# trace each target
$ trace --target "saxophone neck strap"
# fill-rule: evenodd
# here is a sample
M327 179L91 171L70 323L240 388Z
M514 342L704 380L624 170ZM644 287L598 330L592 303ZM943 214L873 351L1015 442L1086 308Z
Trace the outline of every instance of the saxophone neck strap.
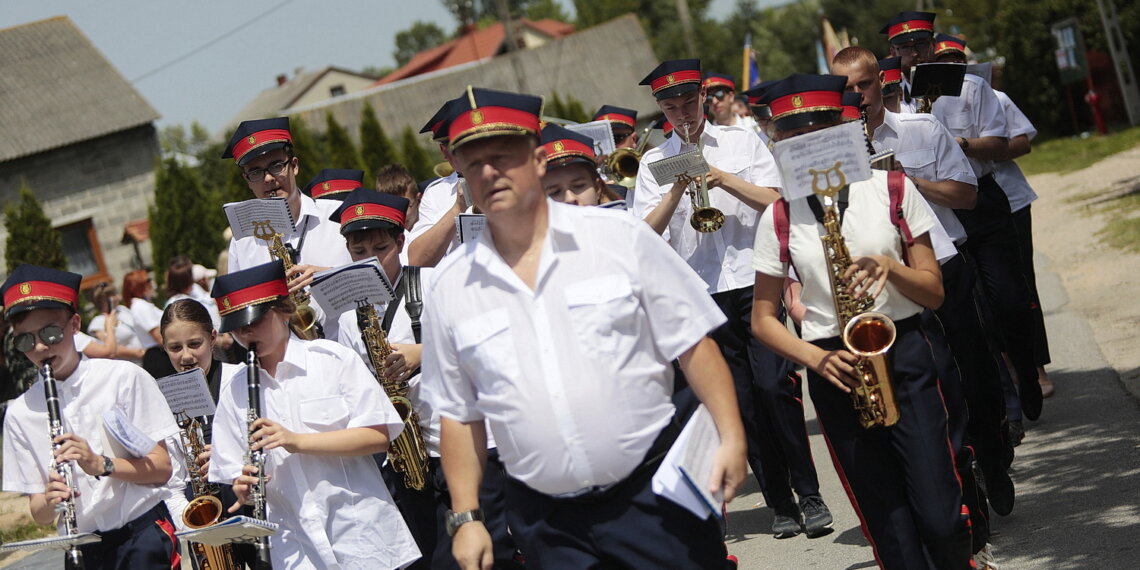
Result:
M385 331L389 331L397 309L403 299L406 310L411 320L412 331L416 343L421 343L421 330L420 319L423 309L422 294L420 282L420 267L412 266L403 266L400 282L396 288L395 296L385 309L382 326Z
M837 194L835 199L837 204L838 216L840 225L842 225L843 216L849 204L849 198L850 186L844 186ZM807 202L813 213L818 223L824 224L824 210L821 199L817 195L813 195L807 198Z

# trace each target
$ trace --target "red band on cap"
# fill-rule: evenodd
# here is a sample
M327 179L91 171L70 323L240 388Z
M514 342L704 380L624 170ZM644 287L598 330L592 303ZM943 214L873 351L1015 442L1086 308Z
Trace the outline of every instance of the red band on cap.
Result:
M901 82L902 76L901 69L889 69L887 70L883 70L884 76L883 81L883 85L888 85Z
M290 131L283 129L269 129L254 133L243 138L234 144L232 151L234 159L239 162L244 155L257 148L272 143L285 142L292 143Z
M907 33L924 31L933 33L933 22L919 19L903 22L890 26L888 30L888 41L899 35Z
M540 130L539 117L529 112L506 107L497 107L489 106L466 111L453 120L450 125L448 135L450 140L455 141L464 135L472 132L506 130L506 131L519 130L536 133Z
M735 91L735 84L732 82L726 79L718 77L711 77L704 80L703 86L707 87L722 86L726 87L731 90Z
M595 120L610 120L610 121L626 125L632 128L636 128L635 120L630 116L612 113L607 113L596 118Z
M857 107L844 105L843 107L841 116L846 119L861 119L862 115L860 111Z
M795 93L776 99L769 104L774 121L787 115L805 112L832 110L841 110L842 104L842 94L834 91L813 91L809 92Z
M398 209L383 205L374 203L361 203L345 208L341 214L340 223L342 226L351 222L359 220L373 220L377 219L389 222L397 226L404 226L405 214Z
M949 40L945 40L935 44L935 54L938 55L950 51L957 51L964 54L965 45Z
M546 150L548 162L563 158L575 156L579 156L587 158L591 160L595 160L595 156L593 147L576 140L568 139L560 139L543 145Z
M654 94L663 89L677 85L689 83L699 83L701 79L699 70L682 70L675 72L666 74L651 81L651 89Z
M3 299L4 307L9 307L21 303L49 300L75 306L78 296L78 292L68 286L48 281L30 281L11 286L4 294Z
M314 199L337 193L350 191L357 188L361 187L361 182L354 180L335 179L322 182L317 184L312 187L311 192Z
M271 281L258 284L226 294L215 299L219 312L223 316L249 306L275 300L288 294L288 289L284 279L276 279Z

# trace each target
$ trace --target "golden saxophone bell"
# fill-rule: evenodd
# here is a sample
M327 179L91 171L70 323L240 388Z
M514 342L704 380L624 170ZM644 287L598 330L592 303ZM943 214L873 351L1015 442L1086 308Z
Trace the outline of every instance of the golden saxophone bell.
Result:
M860 377L860 387L853 389L853 398L863 428L894 426L899 421L900 412L893 386L892 378L886 354L894 344L896 333L895 325L887 315L876 312L864 312L851 319L843 330L842 339L847 349L861 359L856 367Z

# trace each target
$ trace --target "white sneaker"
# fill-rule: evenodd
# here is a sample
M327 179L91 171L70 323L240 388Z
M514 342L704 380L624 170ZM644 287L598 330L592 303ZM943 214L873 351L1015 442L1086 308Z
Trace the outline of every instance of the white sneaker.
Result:
M992 545L987 543L984 548L974 555L973 558L976 570L999 570L999 567L992 553Z

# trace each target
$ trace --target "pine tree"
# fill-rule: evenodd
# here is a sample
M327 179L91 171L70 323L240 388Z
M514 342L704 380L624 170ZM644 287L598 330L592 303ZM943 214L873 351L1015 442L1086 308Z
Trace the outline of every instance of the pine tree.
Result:
M299 158L299 171L296 178L298 186L302 188L322 169L327 167L330 163L329 155L325 142L325 138L313 132L301 118L293 115L290 119L290 131L292 136L295 156ZM349 166L333 166L337 168L353 168Z
M222 233L227 224L224 212L219 204L217 191L209 191L203 187L198 175L193 169L183 165L173 158L163 160L156 166L155 187L155 203L149 209L149 223L153 265L156 269L156 285L161 289L169 259L180 254L186 255L195 262L207 266L215 265L220 250L228 245L222 240Z
M401 139L401 153L404 160L403 164L417 180L427 180L435 176L432 170L433 164L428 153L418 142L417 136L409 126L405 126Z
M326 113L326 134L328 142L328 160L325 167L343 169L362 169L362 160L360 154L345 128L338 123L331 113ZM299 180L299 184L307 183Z
M365 186L370 188L376 172L386 166L400 162L396 147L386 135L379 121L371 104L366 102L363 110L360 129L361 151L365 173Z
M4 208L4 224L8 232L5 248L5 257L8 273L12 272L19 264L27 263L67 271L67 263L62 244L62 237L59 231L53 228L50 220L45 214L41 205L30 188L22 181L19 193L19 198L16 202L7 204Z

